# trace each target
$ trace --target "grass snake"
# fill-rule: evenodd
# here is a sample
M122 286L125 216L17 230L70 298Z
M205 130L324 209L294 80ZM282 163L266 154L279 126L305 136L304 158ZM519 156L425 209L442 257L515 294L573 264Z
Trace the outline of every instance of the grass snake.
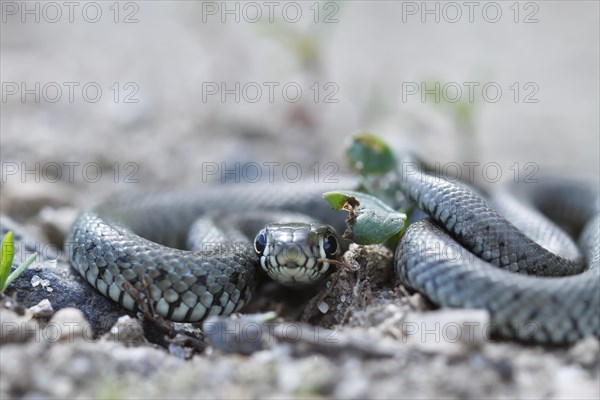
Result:
M260 263L267 272L284 284L307 283L317 280L327 272L330 263L326 259L336 258L340 251L334 231L326 222L336 225L339 229L343 224L343 216L334 214L320 196L330 185L297 182L288 184L258 183L207 185L197 190L153 194L110 201L80 215L73 225L65 245L71 263L80 274L101 293L130 310L137 310L137 305L132 297L122 286L125 280L141 291L143 279L149 288L155 312L170 320L196 322L210 315L229 314L240 310L249 300L257 281L257 268ZM259 262L257 251L262 255Z
M259 262L273 276L288 284L303 279L295 273L303 268L314 275L305 281L315 281L327 271L328 263L324 259L335 256L339 249L330 227L315 224L318 233L307 233L306 225L260 227L276 218L302 219L304 214L343 230L343 214L333 212L321 196L324 191L349 187L342 183L335 187L310 182L289 184L221 184L190 191L146 195L111 201L84 213L74 223L66 242L70 261L77 271L100 292L130 310L136 310L136 303L121 286L126 280L140 290L142 278L147 281L155 310L165 318L176 321L199 321L210 315L237 312L248 302L256 282ZM521 190L522 197L485 198L465 185L450 182L422 173L403 175L400 190L430 217L410 224L396 251L395 268L401 283L424 294L440 306L487 309L502 336L520 340L547 343L572 342L583 336L600 335L600 290L598 197L596 192L584 187L565 184L541 184ZM576 247L562 229L549 221L548 217L580 236ZM290 248L285 242L297 240ZM512 223L503 217L510 214Z

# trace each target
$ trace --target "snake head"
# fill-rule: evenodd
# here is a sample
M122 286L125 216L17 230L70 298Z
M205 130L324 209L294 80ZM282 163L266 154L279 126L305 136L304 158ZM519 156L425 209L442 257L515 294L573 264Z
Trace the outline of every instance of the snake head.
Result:
M292 223L280 224L269 224L257 234L254 245L255 251L259 258L261 267L272 279L287 286L309 284L319 281L327 272L332 261L336 261L341 251L339 241L335 232L331 226L317 223Z

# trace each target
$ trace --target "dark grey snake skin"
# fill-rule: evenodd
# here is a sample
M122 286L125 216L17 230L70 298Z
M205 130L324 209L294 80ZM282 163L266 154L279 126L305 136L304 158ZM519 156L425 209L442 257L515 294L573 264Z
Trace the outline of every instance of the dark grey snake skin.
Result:
M136 310L137 306L132 297L121 287L126 280L142 291L142 278L147 282L156 312L169 320L197 322L209 315L230 314L241 309L249 301L256 279L258 260L253 248L252 239L265 222L249 223L241 229L232 228L224 234L231 240L222 241L222 232L209 237L218 237L213 241L206 239L204 249L184 250L189 229L199 216L218 210L222 214L214 216L222 221L226 214L237 213L241 215L255 214L266 211L307 212L316 219L343 228L343 215L334 212L321 197L322 193L333 189L332 185L300 182L287 184L225 184L204 186L202 190L166 194L146 195L108 203L82 214L73 225L65 246L71 262L77 271L101 293L119 303L126 309Z
M573 227L574 232L580 231L579 240L581 255L573 252L572 246L558 254L549 251L529 238L523 231L527 231L533 237L546 236L546 241L552 242L561 231L546 224L527 226L532 219L545 217L518 217L519 211L514 202L506 211L516 211L519 228L509 222L482 198L466 187L423 173L402 175L402 191L431 218L411 224L396 251L396 272L404 284L424 294L436 304L451 307L486 309L490 312L493 332L506 338L543 343L568 343L589 335L600 336L600 293L599 206L597 192L583 187L543 182L526 188L528 201L555 220Z
M538 185L527 189L523 199L497 202L510 210L528 201L562 226L571 227L573 235L580 232L579 247L569 244L562 230L549 225L543 215L519 214L512 220L518 227L509 222L486 201L467 188L420 173L403 177L402 191L432 218L410 225L396 252L396 271L404 284L421 292L440 306L488 309L500 336L520 340L547 343L569 343L588 335L600 335L600 259L598 224L598 197L595 191L564 185ZM72 265L98 290L130 310L137 309L134 301L120 286L127 280L141 290L141 279L147 280L155 310L168 319L176 321L198 321L212 314L227 314L240 310L249 299L256 279L256 257L248 240L224 242L217 247L188 251L175 248L183 248L190 226L199 215L216 210L246 214L262 210L279 210L306 213L341 230L344 214L332 212L320 195L326 191L351 187L343 182L337 185L291 184L284 186L271 184L219 185L197 191L148 196L112 202L82 214L73 226L66 245ZM550 251L530 240L528 236L540 239ZM254 235L259 227L251 226L246 235ZM236 230L230 237L242 238Z

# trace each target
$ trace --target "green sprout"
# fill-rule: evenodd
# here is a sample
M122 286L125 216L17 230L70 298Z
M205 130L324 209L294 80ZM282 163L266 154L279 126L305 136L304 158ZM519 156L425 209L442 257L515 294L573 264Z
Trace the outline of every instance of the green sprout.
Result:
M405 213L397 211L390 207L382 201L371 195L359 192L349 191L333 191L324 193L323 197L330 205L334 210L339 211L345 210L349 212L349 218L346 220L348 228L343 237L361 245L379 244L384 243L402 233L407 217Z
M408 225L407 221L413 206L397 205L395 199L400 179L398 168L398 162L388 144L375 135L363 132L352 137L347 146L345 157L351 169L359 173L362 191L367 193L348 191L337 191L324 193L323 196L333 209L339 211L346 210L349 214L346 222L347 228L342 237L361 245L382 244L391 249L395 248ZM396 204L393 208L389 204Z
M5 236L2 242L0 260L0 293L3 293L8 286L25 270L32 264L37 256L37 253L32 254L25 262L20 265L11 273L10 273L14 257L14 249L13 232L9 231Z
M455 125L457 134L472 137L475 135L475 119L479 104L473 99L471 99L467 96L459 96L458 101L449 97L447 91L444 91L439 81L432 80L426 83L427 88L434 87L433 91L426 93L434 97L435 101L429 103L434 105L441 111L449 115Z
M314 24L308 29L303 30L296 24L281 18L277 18L263 23L259 25L264 35L283 45L299 62L302 67L317 73L322 73L322 59L324 51L324 40L332 36L330 30L336 25L332 22L337 22L337 17L344 6L343 2L335 1L314 2L309 8L309 12L313 18Z
M448 117L453 124L458 137L458 147L462 159L466 161L475 160L481 149L476 129L477 122L476 119L481 108L481 102L476 98L472 98L471 95L460 95L453 98L438 80L427 80L425 86L427 88L427 103L430 104L440 112Z

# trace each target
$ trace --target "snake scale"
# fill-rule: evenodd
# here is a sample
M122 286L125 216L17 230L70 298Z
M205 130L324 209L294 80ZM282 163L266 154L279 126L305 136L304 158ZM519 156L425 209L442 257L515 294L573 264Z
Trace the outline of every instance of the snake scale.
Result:
M440 306L487 309L501 337L544 343L568 343L589 335L600 336L600 267L598 197L594 190L566 184L537 185L513 205L528 203L542 212L515 217L515 224L508 221L490 201L464 185L450 182L422 173L404 175L399 189L430 217L409 226L396 251L395 266L398 277L403 284L420 292ZM343 214L333 212L321 196L322 192L349 187L342 184L334 188L309 182L283 185L271 184L224 184L204 187L200 190L142 196L108 202L82 214L73 225L66 244L71 263L80 274L101 293L133 311L137 307L132 297L121 286L126 280L141 291L143 280L147 281L155 311L166 318L175 321L199 321L210 315L237 312L248 302L257 279L258 260L256 252L261 254L265 245L273 252L278 247L267 243L264 235L253 244L251 238L259 231L263 217L216 235L216 247L184 250L188 231L198 217L207 213L217 215L216 220L226 220L228 214L247 215L259 214L262 210L307 214L338 229L343 229ZM573 227L573 233L579 234L579 246L572 245L562 230L546 221L544 214L561 224ZM320 235L310 247L316 247L311 254L304 254L303 263L314 264L326 241ZM542 237L548 244L546 250L528 237ZM500 211L507 202L498 201ZM288 232L283 236L290 238L297 234ZM279 260L276 255L270 254L272 262Z
M485 200L469 188L423 173L402 175L402 191L431 217L410 225L396 251L396 272L404 284L425 294L433 302L442 306L488 310L497 333L506 338L543 343L571 343L584 336L600 336L600 285L599 202L597 192L582 186L563 182L553 182L528 185L526 201L555 220L572 227L574 232L581 232L579 239L580 254L576 246L569 246L570 239L541 214L533 212L516 200L508 203L504 198L497 205L515 216L514 221L519 227L510 222ZM542 238L552 249L556 243L555 253L539 245L528 237Z

